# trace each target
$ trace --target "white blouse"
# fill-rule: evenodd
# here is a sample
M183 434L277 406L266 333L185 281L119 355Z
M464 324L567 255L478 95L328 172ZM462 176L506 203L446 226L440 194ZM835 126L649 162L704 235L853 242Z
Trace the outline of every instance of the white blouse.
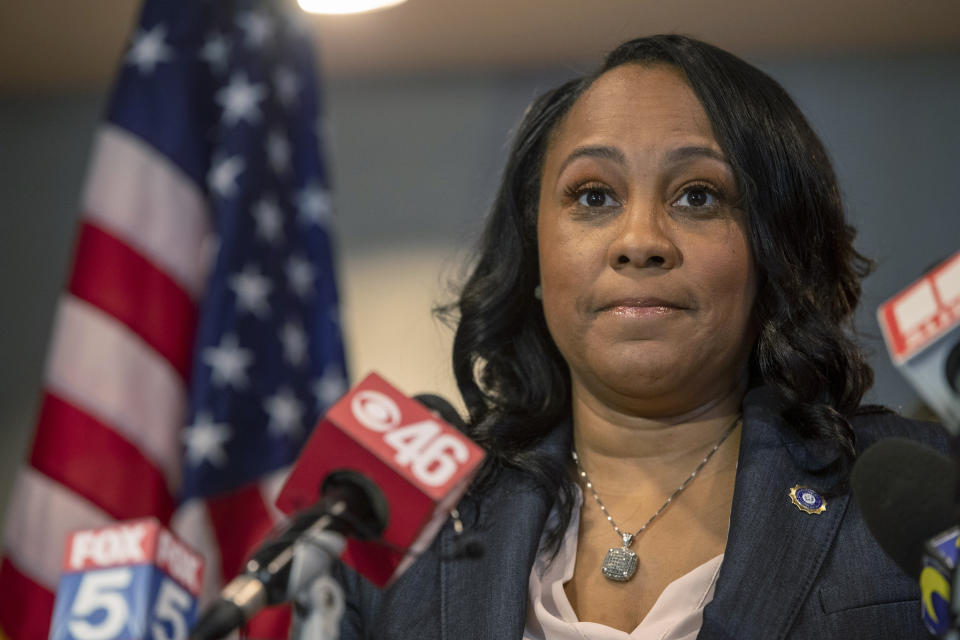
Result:
M670 583L663 591L641 623L630 634L599 623L579 622L562 586L573 577L577 548L581 494L557 555L549 565L545 554L539 554L531 572L529 582L529 599L523 640L694 640L701 629L703 609L713 599L715 584L724 554L717 556ZM556 513L551 513L550 520L555 521Z

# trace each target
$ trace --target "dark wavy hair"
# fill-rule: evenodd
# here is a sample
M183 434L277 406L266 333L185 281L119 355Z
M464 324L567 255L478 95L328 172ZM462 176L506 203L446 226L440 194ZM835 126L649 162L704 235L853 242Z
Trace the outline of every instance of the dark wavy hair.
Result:
M676 35L660 35L627 41L611 52L597 71L565 83L535 99L520 122L471 272L456 301L442 310L457 324L453 348L454 373L469 414L466 432L490 452L490 462L480 481L489 480L502 465L526 470L560 503L562 532L568 523L574 492L568 459L539 454L531 447L553 430L569 423L570 385L568 368L548 332L541 305L532 294L539 281L536 223L543 158L552 133L578 98L602 73L624 64L668 64L681 71L707 113L715 135L736 175L758 275L754 318L760 334L750 356L751 386L767 385L779 393L784 421L803 437L830 441L841 447L848 462L854 457L854 434L846 417L855 413L874 375L848 332L860 292L860 280L870 271L871 263L853 248L854 229L846 222L836 177L823 145L784 89L766 74L726 51L693 39Z

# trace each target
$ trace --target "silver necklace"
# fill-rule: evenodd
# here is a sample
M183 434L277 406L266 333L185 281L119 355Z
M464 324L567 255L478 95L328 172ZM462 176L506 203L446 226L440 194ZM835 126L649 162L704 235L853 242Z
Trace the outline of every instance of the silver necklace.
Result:
M581 464L578 454L574 449L571 453L579 473L588 489L604 514L622 540L622 547L611 547L605 556L601 569L603 575L611 581L624 582L630 580L636 571L638 562L636 553L629 549L632 543L690 483L733 431L741 419L737 416L718 441L681 485L673 492L653 515L633 534L622 531L612 518L593 486Z

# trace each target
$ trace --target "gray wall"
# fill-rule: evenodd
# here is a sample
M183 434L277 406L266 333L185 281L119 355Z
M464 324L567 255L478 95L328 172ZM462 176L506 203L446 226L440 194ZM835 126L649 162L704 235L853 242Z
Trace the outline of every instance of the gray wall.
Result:
M859 248L879 261L876 273L868 279L858 322L877 372L877 384L869 399L909 411L916 397L888 362L874 318L876 305L911 282L931 262L960 249L960 205L954 195L960 172L956 149L960 147L960 53L882 58L764 60L754 61L772 73L795 97L822 136L836 163L853 221L860 229ZM342 80L327 83L328 121L339 229L339 251L344 264L409 246L412 253L427 245L454 252L473 240L494 190L510 130L533 95L566 75L565 69L525 75L495 74ZM40 97L0 96L0 305L0 509L5 505L10 483L27 446L56 296L65 278L89 141L103 97L72 94Z

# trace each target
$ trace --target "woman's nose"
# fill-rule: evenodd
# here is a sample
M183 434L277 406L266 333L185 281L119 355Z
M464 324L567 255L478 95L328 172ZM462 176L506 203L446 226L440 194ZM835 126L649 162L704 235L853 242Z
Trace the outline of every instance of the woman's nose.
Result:
M669 216L655 203L644 203L629 207L623 214L609 249L610 265L615 269L622 269L629 266L668 269L676 267L680 260L680 253L669 227Z

